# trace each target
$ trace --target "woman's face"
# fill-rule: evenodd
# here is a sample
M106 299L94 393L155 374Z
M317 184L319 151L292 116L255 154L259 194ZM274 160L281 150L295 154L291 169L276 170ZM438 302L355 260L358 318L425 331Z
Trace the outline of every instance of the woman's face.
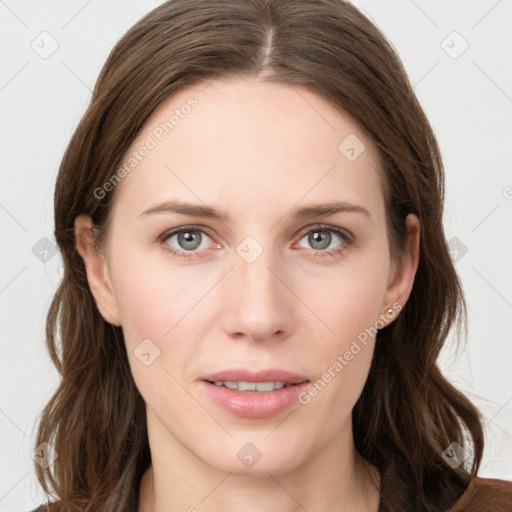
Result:
M101 312L109 321L122 324L132 375L147 405L151 440L167 457L180 459L180 454L226 472L281 473L297 468L317 454L352 440L351 412L365 384L373 353L375 330L391 322L407 299L417 264L413 258L397 268L391 264L386 232L384 199L377 150L355 123L318 96L301 88L255 80L219 80L180 90L161 104L144 126L127 155L125 172L115 191L113 213L104 259L88 265L89 280ZM103 271L104 280L94 280Z

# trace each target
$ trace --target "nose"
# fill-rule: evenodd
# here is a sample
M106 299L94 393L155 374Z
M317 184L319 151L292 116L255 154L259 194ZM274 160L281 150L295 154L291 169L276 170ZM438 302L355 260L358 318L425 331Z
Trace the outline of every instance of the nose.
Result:
M285 284L290 278L287 272L277 263L276 259L271 257L270 251L265 251L254 261L249 263L241 258L236 262L225 283L224 297L228 297L225 303L227 307L223 315L224 328L229 336L240 339L244 338L257 342L287 338L292 332L297 305L297 300Z

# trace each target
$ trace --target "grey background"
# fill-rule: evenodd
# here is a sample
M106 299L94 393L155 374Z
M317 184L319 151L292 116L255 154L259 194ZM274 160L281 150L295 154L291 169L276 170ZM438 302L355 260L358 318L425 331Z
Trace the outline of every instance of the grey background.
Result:
M469 335L465 349L457 353L453 342L447 343L440 364L451 381L472 398L485 416L486 448L480 476L512 479L512 371L511 315L512 311L511 227L512 221L512 149L511 138L512 88L511 63L512 43L512 4L510 0L453 1L431 0L363 0L355 3L381 28L401 55L412 83L438 137L447 170L445 228L469 302ZM60 256L54 253L53 228L53 189L58 166L65 148L88 103L95 80L108 53L122 34L139 18L161 2L141 1L55 0L43 2L10 0L0 1L0 59L1 151L0 228L1 232L0 303L2 334L0 425L1 436L0 511L23 511L42 502L43 498L32 469L36 419L58 383L57 374L45 351L44 329L47 308L61 276Z

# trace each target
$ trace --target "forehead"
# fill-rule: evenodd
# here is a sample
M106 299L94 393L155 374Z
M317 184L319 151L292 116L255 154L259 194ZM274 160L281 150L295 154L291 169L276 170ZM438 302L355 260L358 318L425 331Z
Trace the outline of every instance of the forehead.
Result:
M121 197L129 198L132 209L142 210L150 201L157 202L176 197L190 200L264 210L272 203L290 207L303 199L320 200L344 200L359 203L374 203L375 209L380 206L382 192L377 151L357 123L323 98L303 88L255 79L218 79L182 88L163 101L146 122L127 152L124 164L129 171L118 187L122 189Z

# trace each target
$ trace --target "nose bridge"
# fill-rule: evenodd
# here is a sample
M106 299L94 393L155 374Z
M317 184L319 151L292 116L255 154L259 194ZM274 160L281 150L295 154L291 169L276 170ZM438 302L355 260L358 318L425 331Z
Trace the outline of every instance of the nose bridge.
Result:
M274 276L274 272L280 272L276 268L275 258L272 257L270 249L264 251L253 261L249 262L241 258L235 265L235 278L240 283L239 298L240 303L246 306L252 304L266 307L270 307L276 299L276 295L280 295L279 282ZM272 272L269 268L274 268Z
M263 339L277 332L283 332L288 330L291 318L290 297L286 297L286 289L276 276L282 273L281 266L278 259L270 248L266 248L252 237L248 237L237 246L237 255L229 282L230 310L227 327L231 334L242 333L254 339Z

